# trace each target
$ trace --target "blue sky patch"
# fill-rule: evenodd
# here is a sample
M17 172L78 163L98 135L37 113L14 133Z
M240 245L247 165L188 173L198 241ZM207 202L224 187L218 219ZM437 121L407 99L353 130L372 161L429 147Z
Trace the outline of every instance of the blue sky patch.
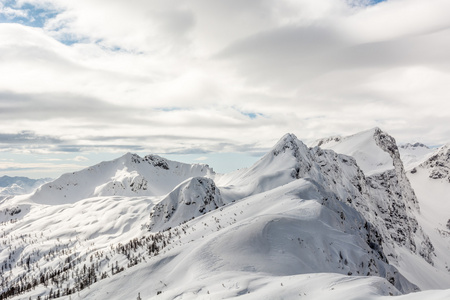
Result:
M178 107L158 107L160 108L155 108L156 111L170 112L174 111L178 111L183 110L182 108Z
M369 1L371 5L375 5L382 2L386 2L388 0L371 0Z
M54 18L58 13L55 9L39 7L26 3L22 5L18 5L15 1L10 1L6 0L8 1L3 1L3 11L0 15L0 22L5 23L17 23L32 27L43 27L48 19Z
M239 112L242 114L248 117L253 120L254 119L256 119L258 117L264 117L264 115L260 113L256 113L250 112L251 113L243 112Z

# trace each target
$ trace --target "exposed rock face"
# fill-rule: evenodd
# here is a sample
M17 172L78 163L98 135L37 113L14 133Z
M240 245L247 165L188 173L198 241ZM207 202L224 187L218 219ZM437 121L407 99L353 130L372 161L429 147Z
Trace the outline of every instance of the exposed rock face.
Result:
M418 201L405 172L398 148L397 147L395 139L379 129L377 127L374 134L374 138L378 146L390 155L393 161L394 167L394 172L397 179L396 183L401 185L401 188L397 188L397 192L406 205L412 206L417 209L419 209ZM384 176L386 178L394 178L392 175Z
M398 246L404 247L424 258L428 263L433 264L434 248L429 238L418 224L414 214L420 210L417 198L406 174L395 139L378 128L370 130L351 136L342 138L338 141L332 140L322 144L326 147L338 150L345 154L354 155L357 164L363 166L364 174L357 176L353 176L352 182L358 182L358 189L362 196L351 200L350 204L363 214L373 224L378 228L383 238L385 251L391 260L397 260L394 248ZM386 154L391 159L386 159ZM353 146L357 144L357 149Z
M434 248L429 238L418 224L412 210L419 210L418 202L415 194L407 177L401 160L399 151L396 145L395 139L376 127L374 134L374 138L378 146L390 155L393 161L394 169L386 171L380 174L373 175L367 178L367 180L372 189L372 198L377 205L378 213L384 221L387 229L392 240L398 245L404 246L413 252L420 254L428 263L433 264L432 260Z
M169 170L169 166L167 161L165 159L155 155L148 155L144 157L144 159L145 161L151 164L155 167L158 167L167 170Z

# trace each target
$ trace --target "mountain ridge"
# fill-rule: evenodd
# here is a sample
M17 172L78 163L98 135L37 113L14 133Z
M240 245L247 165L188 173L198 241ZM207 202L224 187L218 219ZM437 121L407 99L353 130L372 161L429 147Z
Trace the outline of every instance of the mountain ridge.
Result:
M444 250L449 246L443 233L435 233L434 228L445 231L437 222L428 227L430 207L424 203L422 189L417 197L413 188L418 176L405 171L395 139L377 127L348 137L332 138L318 146L308 147L293 134L286 134L253 166L228 174L217 174L206 165L177 163L155 155L142 157L129 153L117 159L64 175L30 195L16 197L0 205L3 228L0 261L3 269L2 282L9 282L1 293L9 298L48 297L52 292L67 298L76 292L84 298L94 297L118 299L127 298L126 293L140 291L143 297L169 299L177 297L245 297L256 300L263 290L268 295L281 290L290 277L300 282L321 273L327 285L316 283L313 291L302 286L301 295L314 300L314 294L330 299L333 292L329 285L340 286L338 282L360 282L359 297L375 297L368 291L376 290L376 297L410 293L433 287L450 289L445 267L449 260ZM285 287L286 298L297 297L300 291ZM427 270L427 274L413 273L414 265ZM353 297L341 290L342 297L348 299ZM33 289L27 287L34 279L37 283ZM132 278L133 287L127 287L128 278ZM350 154L336 152L327 146ZM267 282L278 282L278 288Z
M47 178L33 179L27 177L23 177L17 176L12 177L5 175L0 178L0 200L17 195L26 194L30 193L42 185L52 180L51 178Z

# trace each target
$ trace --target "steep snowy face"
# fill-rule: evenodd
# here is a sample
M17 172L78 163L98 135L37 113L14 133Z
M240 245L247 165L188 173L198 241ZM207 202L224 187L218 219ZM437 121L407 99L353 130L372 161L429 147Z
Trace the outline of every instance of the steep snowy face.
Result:
M216 209L224 205L220 192L212 179L201 177L196 177L187 180L178 186L158 203L153 209L150 216L150 222L149 229L156 232L180 225L194 218Z
M420 204L421 210L417 217L426 233L429 235L435 249L436 257L433 258L435 268L434 272L440 271L441 273L438 278L450 283L450 271L449 273L450 261L449 253L450 245L450 149L449 144L438 149L434 149L434 153L423 163L413 168L407 175L414 189Z
M101 163L77 172L69 173L63 175L56 180L44 185L39 189L30 198L33 202L45 204L57 204L72 203L79 200L91 197L100 196L160 196L168 193L176 186L185 180L192 177L199 176L212 176L215 172L206 165L200 164L186 164L168 160L155 155L150 155L143 157L129 153L115 160Z
M439 148L437 152L422 163L419 167L423 169L427 170L428 174L429 174L429 178L437 180L442 180L446 181L450 184L450 143ZM414 168L411 173L417 172L417 168Z
M377 127L376 128L343 138L340 141L333 144L323 144L322 147L329 148L339 153L348 155L354 157L358 165L363 171L368 180L371 187L380 190L384 187L386 199L392 199L391 193L395 197L400 206L413 207L419 210L417 199L406 175L405 171L395 139Z
M330 149L338 153L348 155L353 157L366 176L370 176L374 174L378 174L394 168L393 157L379 144L380 140L379 137L384 134L378 127L349 136L336 138L334 137L320 140L315 144L324 149ZM383 139L381 144L385 144L390 147L391 145L390 141Z

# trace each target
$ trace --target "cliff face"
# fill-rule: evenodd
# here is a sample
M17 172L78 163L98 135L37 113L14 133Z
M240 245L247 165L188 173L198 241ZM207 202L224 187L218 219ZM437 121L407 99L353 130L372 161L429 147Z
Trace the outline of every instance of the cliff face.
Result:
M357 164L364 166L363 170L365 183L359 183L365 186L363 190L366 198L359 202L351 203L359 210L381 231L385 245L385 251L392 261L398 261L398 257L394 248L399 245L423 257L428 263L433 264L433 254L434 248L428 236L424 233L415 216L420 210L417 198L406 174L395 139L377 127L370 130L338 140L332 140L332 144L324 142L322 146L354 156Z

